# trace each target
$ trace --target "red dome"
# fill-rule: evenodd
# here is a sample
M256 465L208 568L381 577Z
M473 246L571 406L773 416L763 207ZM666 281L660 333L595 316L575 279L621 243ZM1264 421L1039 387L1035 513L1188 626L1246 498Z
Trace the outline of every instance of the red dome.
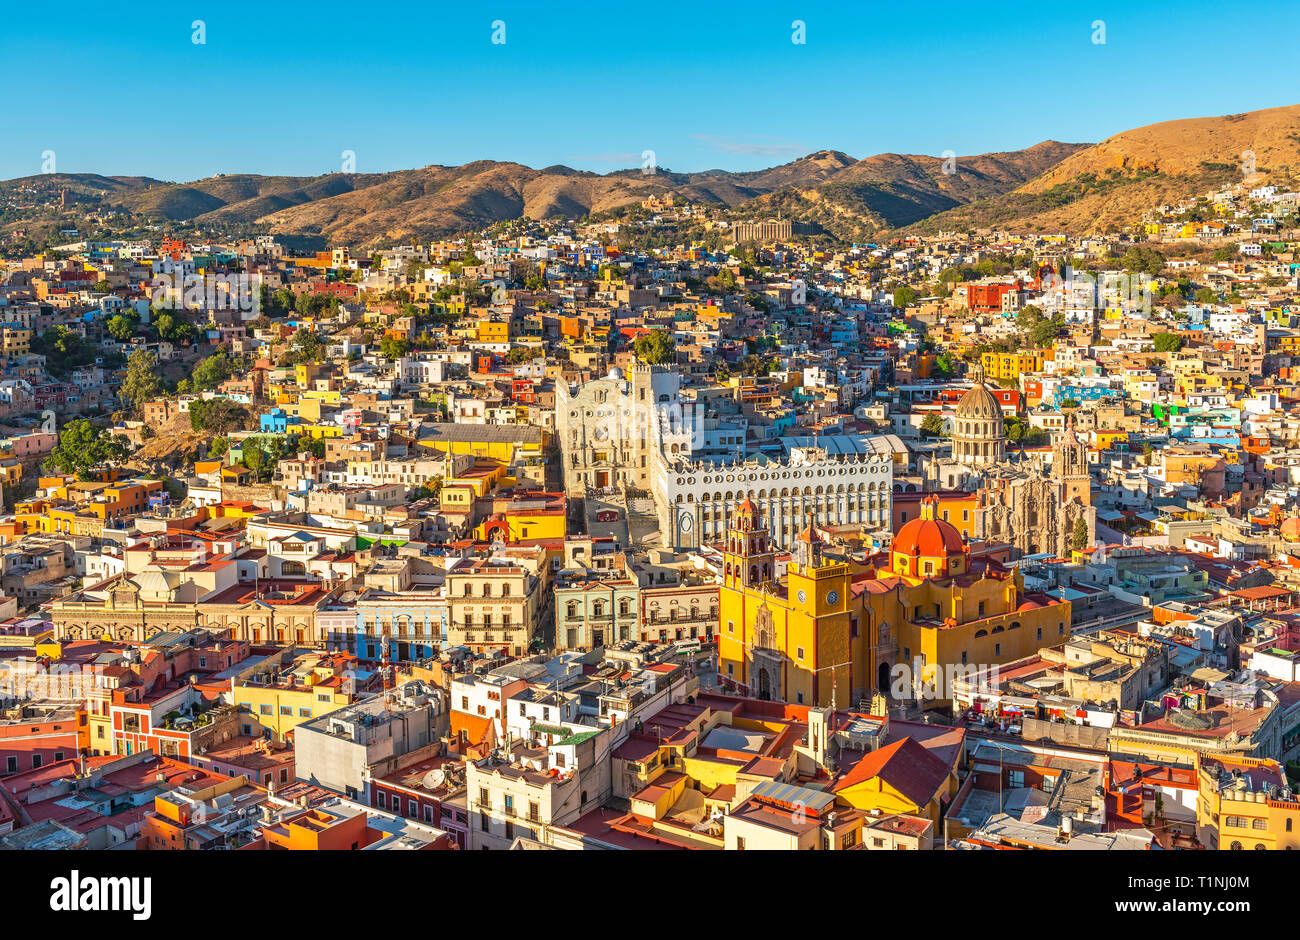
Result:
M893 539L892 551L929 557L945 557L963 552L965 547L961 533L951 524L940 519L917 518L906 523Z
M756 514L758 511L754 503L747 497L737 508L737 513L745 513Z

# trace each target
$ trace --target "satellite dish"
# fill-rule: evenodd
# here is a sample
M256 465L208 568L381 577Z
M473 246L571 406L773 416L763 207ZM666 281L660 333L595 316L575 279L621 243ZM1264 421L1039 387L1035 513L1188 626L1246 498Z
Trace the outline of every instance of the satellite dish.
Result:
M422 786L427 790L432 790L441 787L445 781L446 776L443 770L436 769L428 772L422 777Z
M354 602L357 598L357 595L355 591L348 591L340 595L339 600L345 604Z

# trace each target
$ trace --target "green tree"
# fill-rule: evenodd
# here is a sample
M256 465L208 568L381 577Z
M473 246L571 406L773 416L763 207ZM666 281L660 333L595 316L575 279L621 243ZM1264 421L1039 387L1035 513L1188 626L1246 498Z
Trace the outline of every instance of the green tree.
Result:
M670 364L676 362L675 343L672 336L665 331L656 330L637 338L633 344L633 351L638 358L645 362L653 364Z
M191 388L198 390L207 390L214 389L232 375L234 370L234 365L227 353L223 350L215 353L202 361L195 367L191 375Z
M139 322L138 317L133 314L129 316L125 314L117 314L108 320L106 324L106 330L111 337L120 342L124 342L130 339L135 333Z
M124 438L114 436L105 428L96 426L86 419L78 419L67 424L60 434L59 443L44 461L45 467L67 474L71 474L84 481L92 478L92 470L99 467L116 465L126 460L130 453L130 447Z
M323 438L319 438L308 436L302 436L295 439L292 448L292 452L304 452L309 453L319 459L323 459L326 454L326 444Z
M1219 293L1211 287L1203 287L1196 290L1194 295L1194 299L1197 303L1202 305L1215 304L1219 302Z
M1071 550L1081 550L1086 549L1090 543L1087 521L1081 517L1076 519L1073 525L1071 537Z
M402 339L392 336L386 336L381 339L379 346L380 354L385 358L391 361L396 360L404 356L409 349L409 343Z
M285 439L271 436L252 436L245 439L241 449L243 466L253 472L259 482L269 480L273 475L278 464L287 454Z
M200 399L190 403L189 413L192 429L196 431L208 431L223 436L233 430L244 429L250 422L250 415L247 409L231 399L220 397L209 399Z
M47 371L56 376L63 376L75 369L93 363L98 353L98 347L89 343L79 334L62 325L52 327L32 341L32 351L45 356Z
M127 374L119 391L119 399L134 412L138 412L144 404L161 397L165 392L159 372L159 365L156 354L152 350L138 349L131 353L127 363Z
M295 332L293 340L293 353L297 362L313 362L319 359L324 353L324 345L314 330L300 328Z
M1028 305L1021 309L1017 315L1017 325L1026 346L1037 349L1049 345L1064 327L1064 314L1058 311L1050 317L1045 317L1040 307Z
M923 434L933 437L942 435L944 424L941 416L934 414L930 414L925 417L922 422L920 428Z
M905 308L916 302L919 298L919 294L914 288L904 285L894 289L893 294L893 305L898 308Z
M1176 334L1167 332L1155 333L1152 337L1154 348L1157 352L1177 352L1183 347L1183 341L1182 337Z

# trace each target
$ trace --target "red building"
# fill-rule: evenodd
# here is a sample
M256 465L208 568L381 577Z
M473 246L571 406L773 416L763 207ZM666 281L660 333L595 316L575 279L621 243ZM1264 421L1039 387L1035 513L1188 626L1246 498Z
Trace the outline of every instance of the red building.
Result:
M76 758L87 743L87 719L85 710L82 706L60 703L28 704L21 707L19 719L0 721L0 776L6 776Z

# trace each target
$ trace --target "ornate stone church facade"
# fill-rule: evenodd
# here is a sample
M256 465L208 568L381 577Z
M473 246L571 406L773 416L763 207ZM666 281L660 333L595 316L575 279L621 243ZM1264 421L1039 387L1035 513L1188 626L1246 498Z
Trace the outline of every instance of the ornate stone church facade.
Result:
M1072 427L1057 436L1052 449L1052 464L1049 472L1037 465L1026 467L1012 463L983 469L976 492L977 508L972 514L972 537L1011 543L1022 556L1045 553L1068 558L1077 519L1084 519L1090 543L1095 535L1096 510L1091 504L1091 484L1087 445L1079 440Z
M994 461L969 459L971 454L1003 453L1005 439L1000 408L995 416L989 412L987 391L979 380L958 406L957 414L963 418L978 416L979 422L966 420L954 434L954 456L929 463L926 468L927 483L934 488L970 490L977 496L977 507L971 514L970 537L1010 543L1020 555L1045 554L1068 557L1077 520L1084 519L1090 543L1095 536L1096 511L1092 505L1088 447L1075 433L1072 419L1066 430L1054 436L1050 469L1014 453Z

